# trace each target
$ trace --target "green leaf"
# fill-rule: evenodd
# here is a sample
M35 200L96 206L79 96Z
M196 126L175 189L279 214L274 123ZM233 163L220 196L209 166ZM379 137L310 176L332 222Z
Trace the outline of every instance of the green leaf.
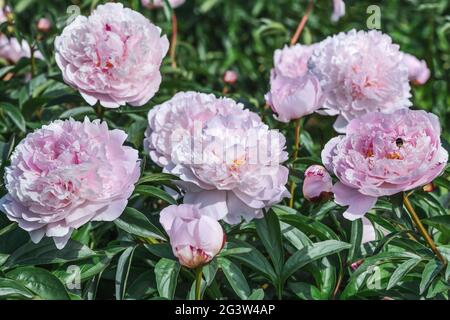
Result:
M236 294L243 300L247 299L250 295L251 292L249 286L245 277L239 267L228 259L221 257L217 259L220 267L224 273L226 278Z
M249 267L257 271L262 275L273 282L276 280L276 276L275 272L273 268L269 262L262 253L252 246L246 242L235 239L228 241L228 245L231 247L234 246L238 248L246 248L250 249L248 253L243 253L231 254L228 256L243 263Z
M162 258L164 258L172 260L177 260L173 253L171 246L167 243L157 243L153 244L144 244L144 247L150 252L156 256Z
M352 221L351 233L350 244L351 242L351 247L348 255L347 262L353 262L359 255L362 241L363 233L363 226L362 219L358 219L354 221Z
M166 240L164 235L156 226L152 224L144 214L137 210L131 207L127 207L123 213L119 218L114 221L115 225L121 229L131 234L146 238L153 238L162 240Z
M398 260L400 261L412 259L420 259L420 256L412 253L406 252L383 252L376 255L369 257L364 260L363 264L358 267L355 272L352 273L340 297L342 299L348 299L356 296L363 287L364 282L369 275L375 271L377 266L387 263L393 263Z
M316 287L310 284L301 282L293 282L288 284L289 289L297 296L301 299L304 300L318 300L322 299L321 295L321 291Z
M159 293L160 297L166 298L172 300L174 297L177 284L178 276L180 269L180 265L177 261L161 258L155 266L154 270L156 279L157 289Z
M163 200L164 201L170 204L177 204L176 200L166 192L163 190L154 186L142 185L140 185L135 188L135 193L145 196L148 196Z
M41 268L31 267L19 267L7 273L6 276L18 282L30 290L43 299L50 300L70 300L69 296L63 285L59 279L47 270Z
M422 274L421 281L419 287L420 290L420 294L423 294L431 284L435 277L437 276L444 266L443 265L440 261L434 259L429 261L426 265Z
M94 108L85 106L83 107L78 107L67 110L60 114L59 118L62 119L79 116L81 115L94 114L95 114Z
M426 224L444 232L448 232L449 229L450 231L450 215L445 215L441 216L437 216L421 220L424 224Z
M22 132L26 132L26 123L24 118L19 108L9 103L4 102L0 102L0 107L13 122Z
M170 182L173 180L178 180L180 179L176 176L170 174L164 173L150 173L152 174L147 174L141 177L137 183L137 185L148 183L159 183Z
M132 247L129 247L123 252L119 258L115 278L115 292L116 300L122 300L126 293L126 288L134 252L136 248L136 246Z
M291 275L304 266L316 260L332 254L337 253L343 250L348 249L352 246L347 243L335 240L327 240L319 243L315 243L301 250L294 253L287 261L283 269L283 281L287 280Z
M278 216L281 221L286 223L298 229L306 234L312 234L316 236L321 240L325 240L332 239L339 240L339 238L333 230L324 224L320 222L305 216L298 215L296 210L285 206L277 205L271 208Z
M0 230L0 236L1 236L8 233L9 232L15 229L19 225L16 223L12 223L7 226L1 229Z
M277 215L272 211L270 211L265 213L264 219L259 219L255 222L257 233L272 261L276 274L280 277L284 262L283 255L284 257L280 225Z
M0 298L3 299L11 298L28 299L32 299L34 296L34 294L19 282L16 281L11 279L4 278L0 278Z
M254 290L250 296L248 296L247 300L255 300L253 301L259 300L263 300L264 298L264 290L260 288L261 289L258 289Z
M419 263L420 263L421 259L411 259L404 262L393 272L391 278L390 276L389 282L387 286L387 290L391 289L392 288L400 281Z
M56 248L52 239L50 238L45 238L36 244L29 242L13 252L4 265L7 267L11 267L31 265L39 265L57 263L62 263L70 261L75 261L88 258L94 256L96 253L86 246L79 243L73 240L69 240L65 247L60 250Z

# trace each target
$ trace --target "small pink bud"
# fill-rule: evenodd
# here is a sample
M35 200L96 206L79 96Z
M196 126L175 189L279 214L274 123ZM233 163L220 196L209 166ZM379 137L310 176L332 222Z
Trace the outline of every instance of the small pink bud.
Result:
M45 32L45 33L50 31L52 26L52 25L49 19L45 18L40 18L37 24L37 29L41 32Z
M174 205L168 207L162 210L160 214L160 222L170 237L170 243L174 254L182 265L191 268L196 268L205 264L212 260L221 250L226 240L225 235L221 226L216 220L208 216L201 214L195 205L182 204L178 206Z
M234 84L236 83L238 79L238 75L237 72L231 70L227 70L224 74L223 79L224 82L228 84Z
M350 268L354 271L365 261L363 260L357 260L359 261L353 262L350 266Z
M316 202L329 199L332 195L332 181L331 177L324 167L319 165L313 165L308 168L305 173L305 177L303 185L303 194L306 199L312 202Z
M436 189L435 185L431 182L432 183L429 183L424 186L423 187L423 191L426 192L432 192Z
M424 60L420 60L414 56L406 53L404 55L403 62L407 65L408 69L408 76L410 81L415 85L422 85L426 83L430 77L431 73L425 61Z

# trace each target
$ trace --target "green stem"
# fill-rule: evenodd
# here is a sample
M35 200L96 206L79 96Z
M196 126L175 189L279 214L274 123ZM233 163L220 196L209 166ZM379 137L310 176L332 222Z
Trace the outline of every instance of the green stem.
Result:
M276 286L277 292L277 296L278 300L282 300L283 290L283 285L280 280L280 282L278 282Z
M293 159L293 164L298 157L300 142L301 122L301 118L300 118L296 120L295 133L295 140L293 150L294 150ZM294 199L296 183L292 181L290 191L291 196L289 206L292 208L294 204Z
M437 248L434 242L421 222L421 221L408 198L408 194L404 193L403 196L403 201L407 210L415 224L427 243L440 261L445 264L447 263L445 259Z
M196 277L195 294L195 300L201 300L201 290L202 276L202 272L203 266L201 266L196 269Z

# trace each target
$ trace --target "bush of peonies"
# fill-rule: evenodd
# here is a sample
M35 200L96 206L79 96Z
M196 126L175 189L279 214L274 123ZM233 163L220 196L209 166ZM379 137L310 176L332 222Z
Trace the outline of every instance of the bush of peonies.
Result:
M415 106L412 85L425 85L432 75L426 61L401 51L386 32L353 30L332 35L312 44L293 43L275 50L265 97L251 97L265 101L268 111L259 112L247 100L229 92L244 84L245 75L231 67L221 74L218 81L223 87L222 97L206 90L184 91L185 83L193 75L176 69L175 50L171 50L172 72L178 74L176 90L164 90L164 59L171 45L159 26L144 15L119 3L99 4L88 16L80 15L60 31L58 21L41 14L34 27L39 33L38 42L58 30L54 43L54 59L65 84L79 94L90 107L68 105L60 117L68 119L51 121L43 110L33 109L24 117L48 119L41 127L11 111L11 98L4 103L6 116L27 135L13 135L8 163L0 162L4 172L4 194L0 201L0 209L6 218L28 233L34 245L45 244L44 236L52 239L58 251L51 263L102 257L101 273L119 255L116 271L116 298L126 297L126 275L122 274L126 262L130 271L134 252L138 247L148 249L144 266L154 268L155 291L163 298L174 298L179 266L194 280L189 297L202 298L210 285L212 298L222 284L213 279L220 268L234 293L241 298L248 298L251 293L243 272L263 289L269 281L274 287L273 297L283 298L285 281L294 275L295 280L287 297L306 297L297 291L321 291L298 270L307 265L312 269L335 264L327 255L339 254L339 273L348 272L350 287L340 288L337 281L323 298L334 298L338 292L345 298L359 273L380 249L374 247L383 236L399 236L390 227L393 223L380 223L392 205L396 224L409 231L427 253L427 261L446 264L448 257L448 229L441 227L440 216L449 197L422 194L422 186L448 186L448 179L440 178L449 163L439 117ZM36 79L36 59L42 68L46 60L33 39L22 39L0 32L0 58L9 66L19 66L19 60L30 61L30 91L41 85ZM82 248L93 255L65 255L75 245L92 244L88 236L95 231L113 233L118 240L106 247ZM319 152L310 145L315 138L301 128L301 123L322 128L328 125L335 131ZM346 14L346 4L341 0L332 2L331 21L335 23ZM34 96L32 102L20 101L19 114L34 103L50 108L58 103L42 102ZM6 7L0 10L0 23L13 24L13 9ZM140 6L152 9L164 7L164 1L142 0ZM0 255L0 276L3 263L17 258L14 253ZM430 235L421 222L422 217L438 231ZM169 0L173 10L186 2ZM324 223L329 217L340 236ZM14 68L1 80L7 83L14 75ZM76 120L87 109L93 116ZM333 116L334 126L325 120L320 116ZM391 279L385 288L398 284ZM128 127L128 117L137 122ZM162 190L153 184L159 182L165 186ZM162 289L165 280L172 289ZM13 149L14 138L22 138ZM257 249L246 242L258 242ZM295 131L289 123L296 119ZM343 231L349 224L352 232ZM63 277L59 268L54 274ZM262 246L267 254L258 252Z

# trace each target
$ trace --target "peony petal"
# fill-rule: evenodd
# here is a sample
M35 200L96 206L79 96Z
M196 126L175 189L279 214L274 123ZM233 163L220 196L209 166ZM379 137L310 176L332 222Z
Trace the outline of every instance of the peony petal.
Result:
M184 198L184 203L189 204L193 204L197 206L202 214L206 215L217 220L224 218L229 212L227 207L226 196L227 195L226 191L201 191L203 192L187 193Z
M335 196L335 202L342 206L349 206L343 215L347 219L352 221L360 218L364 216L375 204L378 198L364 195L360 193L357 189L349 187L338 181L333 187L333 191Z

